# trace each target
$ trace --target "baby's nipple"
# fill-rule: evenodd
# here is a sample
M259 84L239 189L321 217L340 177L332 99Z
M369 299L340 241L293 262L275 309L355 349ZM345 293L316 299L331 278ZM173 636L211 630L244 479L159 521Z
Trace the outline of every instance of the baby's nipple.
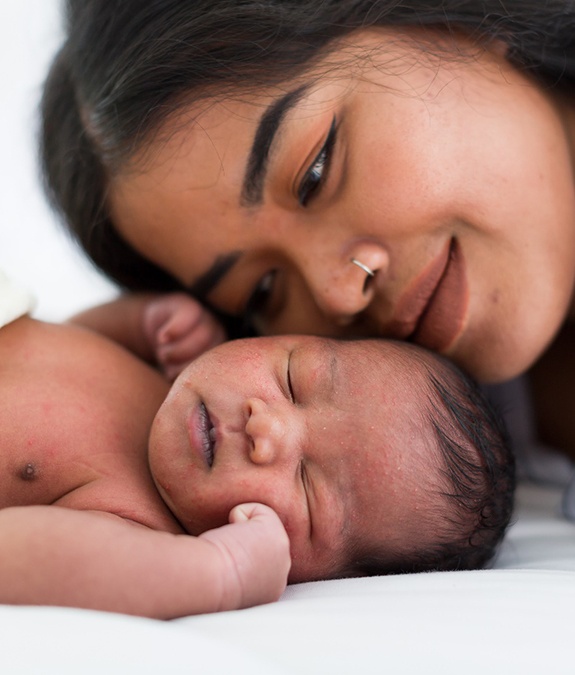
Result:
M37 477L35 465L31 463L27 463L20 471L20 476L22 480L29 481L33 480Z

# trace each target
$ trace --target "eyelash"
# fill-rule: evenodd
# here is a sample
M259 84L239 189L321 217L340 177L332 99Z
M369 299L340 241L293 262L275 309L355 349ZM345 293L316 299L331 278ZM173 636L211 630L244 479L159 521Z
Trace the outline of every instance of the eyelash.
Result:
M276 270L272 270L263 276L256 285L246 304L244 312L244 330L257 328L254 325L256 317L265 313L266 307L272 294L276 274Z
M328 135L324 144L310 166L303 178L297 191L298 200L301 206L305 207L319 194L328 174L333 151L337 137L337 131L336 118L334 117Z
M305 467L303 459L300 462L300 476L305 490L306 483L306 480ZM307 495L307 491L306 489L306 493Z

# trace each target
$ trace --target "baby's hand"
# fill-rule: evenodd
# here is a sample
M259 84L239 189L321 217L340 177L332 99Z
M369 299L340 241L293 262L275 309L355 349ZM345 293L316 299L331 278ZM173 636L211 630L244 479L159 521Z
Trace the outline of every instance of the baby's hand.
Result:
M230 524L204 533L199 537L216 545L222 554L223 583L222 610L236 609L271 602L277 600L286 587L288 574L291 566L289 539L280 519L272 509L262 504L251 503L240 505L231 510L229 517Z
M158 364L167 378L172 382L187 364L209 349L225 341L226 337L224 329L214 316L197 301L184 293L170 293L151 301L144 311L144 332L153 349Z

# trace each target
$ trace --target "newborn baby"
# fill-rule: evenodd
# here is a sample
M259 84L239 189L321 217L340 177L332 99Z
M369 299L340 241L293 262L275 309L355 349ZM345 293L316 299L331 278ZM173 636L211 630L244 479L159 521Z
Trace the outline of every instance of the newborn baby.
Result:
M0 603L79 606L163 618L243 607L277 599L287 583L349 575L477 567L490 559L506 528L512 509L513 463L504 432L475 386L450 364L414 346L378 340L343 342L313 337L256 338L225 343L200 356L183 370L170 391L165 377L116 343L81 326L48 324L11 312L0 330L0 542Z
M342 576L430 569L456 569L481 566L490 558L510 516L513 487L513 461L499 425L476 387L448 362L409 344L380 340L338 341L314 337L288 336L227 342L198 358L179 376L152 424L149 447L150 467L160 493L186 531L194 535L227 523L227 514L235 504L254 501L270 505L282 520L291 541L291 582Z

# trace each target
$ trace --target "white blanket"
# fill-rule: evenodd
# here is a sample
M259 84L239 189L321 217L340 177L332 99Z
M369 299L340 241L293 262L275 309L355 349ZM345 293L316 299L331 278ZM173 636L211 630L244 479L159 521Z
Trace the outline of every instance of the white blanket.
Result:
M168 623L84 610L0 606L1 673L83 674L212 673L327 675L375 674L512 675L573 674L573 607L575 603L575 526L559 516L560 490L530 485L520 487L516 518L493 569L471 572L423 574L316 582L289 587L278 603L239 611L183 618Z

